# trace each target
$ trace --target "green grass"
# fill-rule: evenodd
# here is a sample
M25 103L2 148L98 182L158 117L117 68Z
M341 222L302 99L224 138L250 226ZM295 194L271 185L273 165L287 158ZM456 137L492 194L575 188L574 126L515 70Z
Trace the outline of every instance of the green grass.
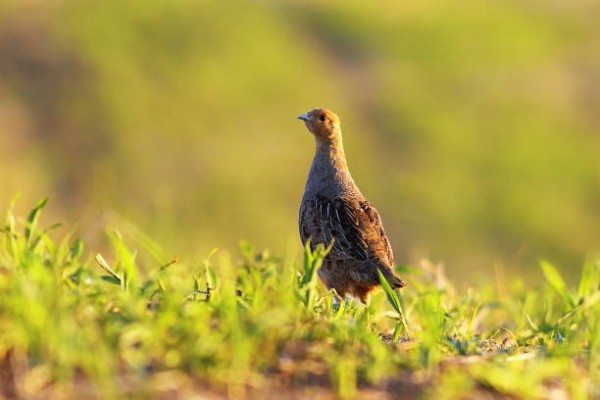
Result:
M545 261L540 264L547 283L528 289L516 279L459 290L445 278L442 267L425 262L421 266L399 268L409 287L395 292L384 282L384 289L375 291L368 306L349 299L337 305L332 294L326 292L315 274L327 249L319 248L313 253L305 249L304 261L274 257L242 242L239 261L234 262L222 251L198 261L164 257L159 247L141 233L126 241L116 229L107 230L113 250L85 257L84 244L69 234L58 240L38 223L45 199L23 220L8 210L0 242L0 395L9 398L120 398L183 398L193 395L221 397L279 398L286 395L362 398L402 397L449 398L476 396L484 393L515 398L544 398L563 394L574 399L599 396L600 263L591 261L584 266L579 286L569 289L555 267Z

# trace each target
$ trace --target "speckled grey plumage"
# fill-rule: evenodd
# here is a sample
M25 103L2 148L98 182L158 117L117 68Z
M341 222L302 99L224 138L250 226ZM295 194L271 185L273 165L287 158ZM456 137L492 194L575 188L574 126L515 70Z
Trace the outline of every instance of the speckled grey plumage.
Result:
M299 212L299 226L301 239L304 245L310 238L313 249L319 242L327 246L334 242L319 271L319 275L329 289L334 289L342 297L349 293L365 302L369 292L379 284L378 268L394 288L406 286L404 282L393 273L393 253L377 211L363 195L353 180L348 168L343 148L339 118L327 109L315 109L297 117L305 121L307 128L315 136L316 152L308 176Z

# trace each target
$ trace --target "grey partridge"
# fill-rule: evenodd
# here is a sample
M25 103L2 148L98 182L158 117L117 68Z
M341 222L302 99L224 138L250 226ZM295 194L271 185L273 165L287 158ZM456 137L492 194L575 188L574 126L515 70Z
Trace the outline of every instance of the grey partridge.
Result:
M407 284L393 273L394 262L392 248L386 235L378 212L363 195L355 183L348 168L343 147L339 116L326 109L317 108L298 116L314 136L316 144L316 152L308 176L299 212L299 229L303 245L309 240L312 248L321 243L331 248L317 274L329 289L334 289L343 299L347 293L358 298L365 303L370 292L381 283L377 271L381 271L393 288L401 288Z

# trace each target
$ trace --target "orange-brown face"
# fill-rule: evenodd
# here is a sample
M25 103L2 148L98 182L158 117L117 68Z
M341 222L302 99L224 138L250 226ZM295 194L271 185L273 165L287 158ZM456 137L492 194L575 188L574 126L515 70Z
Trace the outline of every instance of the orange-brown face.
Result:
M317 108L300 115L297 118L304 121L309 131L319 138L330 140L338 134L340 129L340 122L339 118L335 113L323 108Z

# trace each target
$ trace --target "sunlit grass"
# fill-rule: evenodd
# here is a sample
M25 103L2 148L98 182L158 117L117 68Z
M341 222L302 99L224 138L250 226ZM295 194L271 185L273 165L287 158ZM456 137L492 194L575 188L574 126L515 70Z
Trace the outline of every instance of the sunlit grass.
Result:
M410 287L393 291L385 280L366 306L350 298L339 301L319 283L316 272L327 249L319 247L313 252L306 248L303 262L283 260L255 250L249 243L241 243L239 261L234 263L214 252L198 263L189 263L186 257L162 259L155 243L146 237L126 239L115 229L107 230L114 251L85 257L84 244L68 234L56 241L38 222L45 200L40 201L24 220L7 210L0 243L0 386L5 397L152 397L176 393L182 395L203 392L236 398L269 394L332 392L344 398L361 397L362 390L381 394L449 398L487 392L516 397L548 397L554 394L577 398L599 395L600 263L591 260L585 266L577 289L569 288L555 267L545 261L540 264L547 283L533 289L517 284L499 289L497 283L458 291L444 276L442 267L425 262L420 267L402 267L400 271Z

